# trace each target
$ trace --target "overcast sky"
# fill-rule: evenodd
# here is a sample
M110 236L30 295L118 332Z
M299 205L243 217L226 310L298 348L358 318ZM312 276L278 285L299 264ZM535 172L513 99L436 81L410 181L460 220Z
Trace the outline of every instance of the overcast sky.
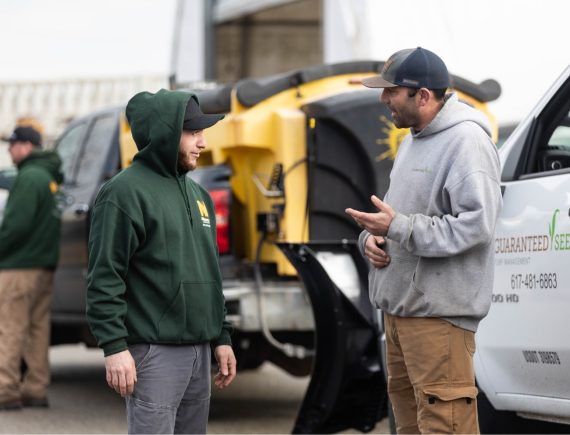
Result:
M176 1L172 0L0 0L0 80L32 80L73 77L93 77L150 74L169 74L172 40Z
M370 7L360 14L357 0L340 0L350 13L353 8L353 22L345 20L357 32L367 26L373 36L362 52L366 58L384 60L395 50L421 45L436 52L446 61L451 72L477 83L486 78L495 78L501 83L503 93L499 101L490 105L500 122L518 121L528 112L570 61L569 36L570 0L397 0L398 10L394 10L394 0L366 0ZM87 77L158 74L166 76L170 73L173 30L176 11L176 0L0 0L0 81L19 81Z
M570 1L566 0L398 0L398 13L388 12L385 6L390 2L383 0L368 0L371 7L367 16L376 43L370 47L372 57L383 59L387 54L402 48L421 46L431 49L443 58L451 72L476 83L491 77L499 81L503 91L500 99L490 105L499 122L520 121L534 106L549 87L570 63L569 37L570 25Z

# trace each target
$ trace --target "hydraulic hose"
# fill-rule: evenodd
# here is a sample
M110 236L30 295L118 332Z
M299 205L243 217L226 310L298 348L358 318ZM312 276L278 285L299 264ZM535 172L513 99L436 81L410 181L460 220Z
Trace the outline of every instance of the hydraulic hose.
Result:
M261 260L261 253L263 245L266 241L267 237L267 231L263 230L261 234L257 245L254 266L255 285L258 302L258 313L262 334L269 343L271 345L279 350L289 357L294 357L300 359L313 355L314 351L299 345L295 345L290 343L285 343L281 342L274 337L268 327L266 317L265 301L263 297L263 281L260 262Z

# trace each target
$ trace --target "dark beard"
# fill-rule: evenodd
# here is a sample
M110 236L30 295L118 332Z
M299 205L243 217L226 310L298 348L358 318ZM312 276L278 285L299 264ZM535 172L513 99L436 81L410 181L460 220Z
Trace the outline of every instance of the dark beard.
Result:
M184 174L194 169L196 168L191 164L192 163L187 162L186 157L183 153L179 151L177 161L177 169L179 174Z

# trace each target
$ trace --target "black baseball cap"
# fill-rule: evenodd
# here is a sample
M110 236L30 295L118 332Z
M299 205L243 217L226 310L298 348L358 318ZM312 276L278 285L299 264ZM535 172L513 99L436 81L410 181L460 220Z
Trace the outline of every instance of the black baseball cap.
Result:
M5 140L11 144L17 142L29 142L36 146L41 146L41 134L37 130L32 127L28 126L23 126L19 127L16 127L10 136L8 136Z
M224 115L214 114L204 114L195 98L191 98L187 105L184 117L183 130L201 130L212 126L225 117Z
M371 88L383 88L400 86L412 88L442 89L450 87L450 77L446 66L442 59L434 53L426 49L419 47L414 49L407 49L401 50L393 54L385 63L380 75L362 79L362 84Z

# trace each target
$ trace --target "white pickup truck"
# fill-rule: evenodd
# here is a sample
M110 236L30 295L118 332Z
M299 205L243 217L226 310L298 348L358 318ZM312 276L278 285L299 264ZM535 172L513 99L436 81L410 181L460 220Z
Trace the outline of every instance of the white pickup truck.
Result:
M502 170L503 210L497 225L494 242L496 258L492 308L479 327L475 360L477 382L481 392L480 418L482 431L521 432L527 429L533 432L556 431L570 432L570 272L570 67L568 67L525 120L521 122L499 151ZM560 427L539 425L543 421L563 423Z

